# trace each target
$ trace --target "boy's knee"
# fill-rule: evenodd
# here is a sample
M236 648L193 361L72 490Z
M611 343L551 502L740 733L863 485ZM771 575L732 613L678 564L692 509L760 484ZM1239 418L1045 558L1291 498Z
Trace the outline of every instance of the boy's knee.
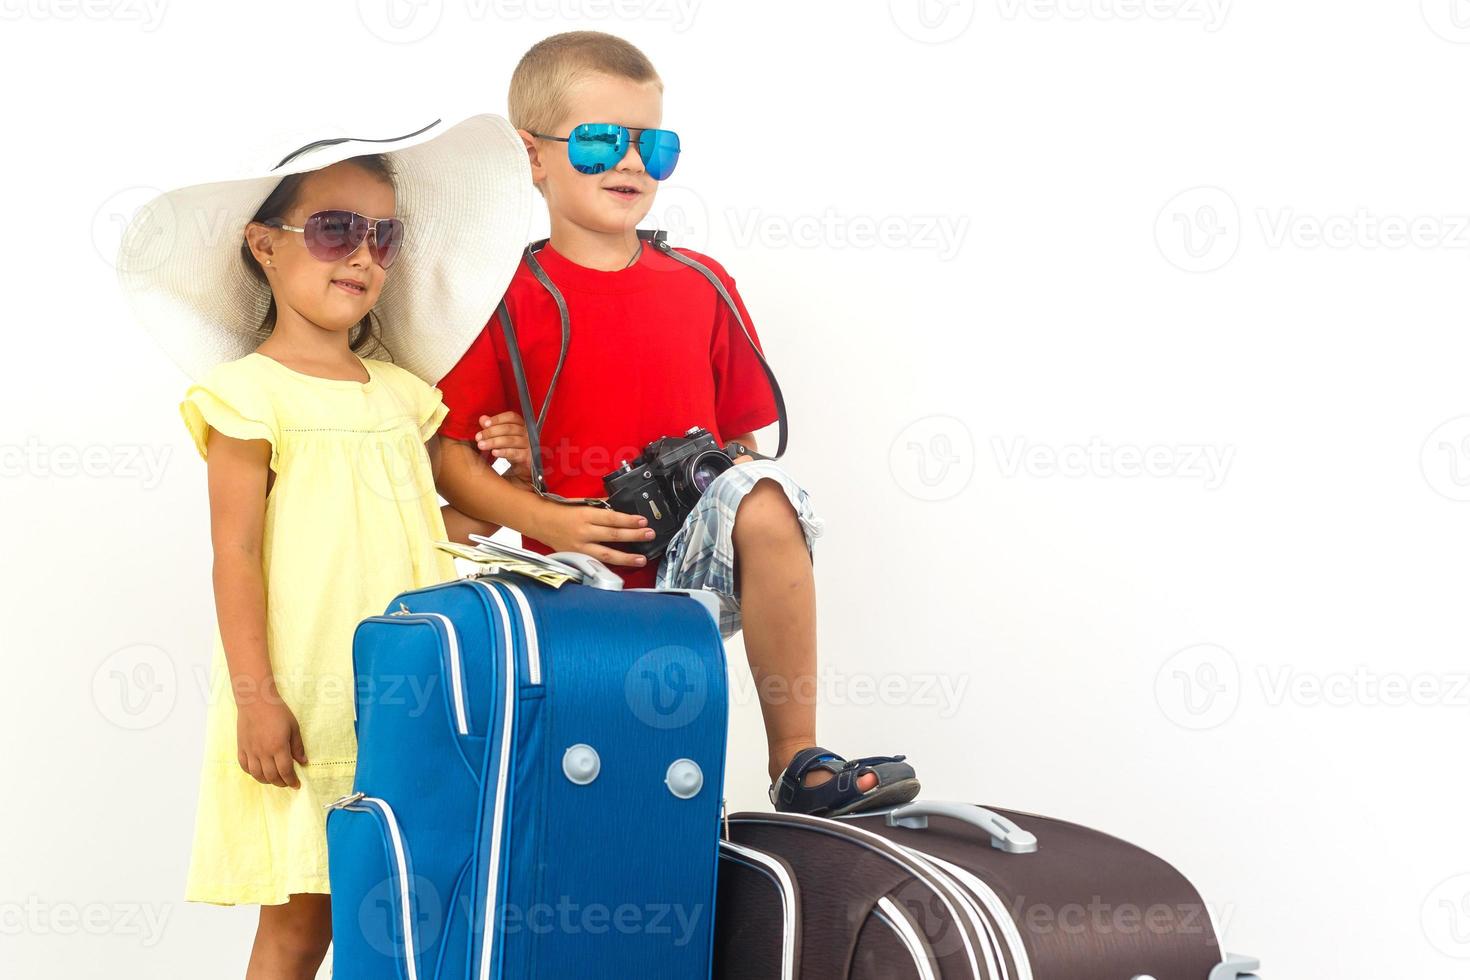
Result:
M782 487L773 479L761 478L743 498L737 509L733 534L738 548L764 541L779 540L800 532L796 512Z

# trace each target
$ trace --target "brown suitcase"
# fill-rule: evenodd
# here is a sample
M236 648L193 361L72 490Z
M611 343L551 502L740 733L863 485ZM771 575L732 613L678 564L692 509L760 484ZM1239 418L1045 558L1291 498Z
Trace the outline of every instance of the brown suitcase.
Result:
M800 911L799 962L789 976L806 980L965 980L982 977L981 964L989 948L980 935L977 921L963 914L965 895L948 875L938 873L897 844L843 821L802 815L744 813L727 818L726 839L740 847L779 858L794 874ZM774 938L757 939L746 925L745 891L724 891L724 877L732 866L721 858L721 888L716 907L716 958L714 976L726 980L764 980L783 975L768 972L748 954L758 946L771 947ZM731 934L743 934L742 942L728 941ZM759 917L771 922L769 914L756 909Z
M895 809L834 819L785 814L736 813L727 820L726 838L735 845L781 859L794 874L793 901L801 910L800 958L790 973L770 972L739 952L760 942L750 929L739 944L720 944L714 975L740 980L785 976L821 980L918 977L944 980L1254 980L1257 960L1221 954L1210 910L1187 879L1158 857L1104 833L1050 818L971 805L919 801ZM723 878L716 913L719 935L738 928L748 900L737 889L725 894Z

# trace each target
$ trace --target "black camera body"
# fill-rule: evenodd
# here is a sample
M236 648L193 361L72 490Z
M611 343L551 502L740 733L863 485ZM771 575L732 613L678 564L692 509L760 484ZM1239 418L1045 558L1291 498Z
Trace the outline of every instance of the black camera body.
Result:
M615 511L643 516L656 534L650 541L613 545L623 550L644 556L651 561L662 555L668 543L713 480L734 464L734 459L751 451L737 442L722 448L708 431L694 426L681 437L662 437L648 444L638 456L603 478L609 505Z

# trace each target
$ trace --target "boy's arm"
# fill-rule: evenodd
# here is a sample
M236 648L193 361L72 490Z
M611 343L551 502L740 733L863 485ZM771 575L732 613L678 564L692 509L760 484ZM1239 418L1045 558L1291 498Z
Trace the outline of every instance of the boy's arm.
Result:
M518 489L498 473L472 442L443 437L439 449L438 486L446 501L460 513L470 518L512 528L539 539L537 531L540 506L546 503L534 494Z

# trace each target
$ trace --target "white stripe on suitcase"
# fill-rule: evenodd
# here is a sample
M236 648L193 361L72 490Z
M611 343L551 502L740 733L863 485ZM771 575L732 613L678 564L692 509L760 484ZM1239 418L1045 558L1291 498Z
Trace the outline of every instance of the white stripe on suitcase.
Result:
M534 619L530 605L524 593L520 587L508 581L501 582L516 599L521 611L521 620L526 639L528 666L528 682L533 685L541 683L541 669L538 638Z
M964 888L947 876L945 871L931 863L927 854L898 845L918 863L936 877L941 878L952 885L962 905L979 935L985 942L985 954L988 980L1011 980L998 938L986 917L976 905Z
M1016 965L1017 980L1033 980L1033 973L1023 941L1014 918L1001 899L991 887L970 871L926 853L926 858L953 877L982 903L1002 933Z
M1001 950L1001 940L985 914L976 904L966 889L956 884L956 889L973 921L980 922L980 927L991 948L996 953L992 976L996 980L1012 980L1005 957ZM948 873L930 862L929 855L911 848L904 847L917 860L923 862L936 876ZM987 962L988 968L993 965Z
M881 911L874 913L878 918L893 929L912 957L920 980L936 980L928 955L926 945L918 934L912 921L889 897L883 895L878 904Z
M500 763L496 786L495 809L492 825L490 852L487 862L487 877L482 954L479 975L482 980L489 980L495 943L495 922L504 812L514 728L514 713L517 691L515 658L510 613L499 591L486 582L480 582L494 600L501 622L504 639L505 677L505 699L500 751Z
M796 902L795 887L783 863L760 851L727 840L721 839L718 846L743 859L742 863L766 874L775 880L781 893L783 914L782 980L795 980Z
M422 615L432 616L441 621L448 635L450 651L451 677L457 726L460 734L468 734L469 730L467 716L460 649L456 630L451 620L445 615L438 613L426 613Z

